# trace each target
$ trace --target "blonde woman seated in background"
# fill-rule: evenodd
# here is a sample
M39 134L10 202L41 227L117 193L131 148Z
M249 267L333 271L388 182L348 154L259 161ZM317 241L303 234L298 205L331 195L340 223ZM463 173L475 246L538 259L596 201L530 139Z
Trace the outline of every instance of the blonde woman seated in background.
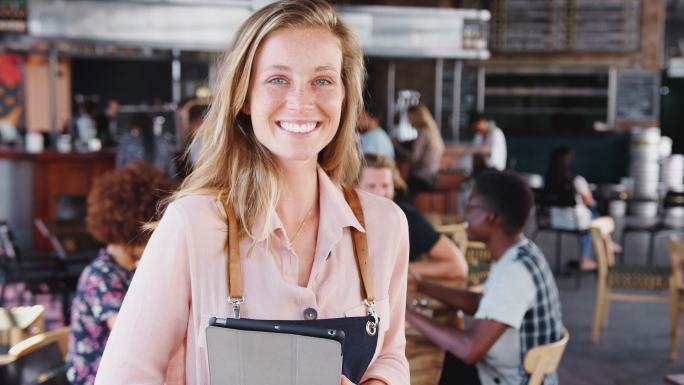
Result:
M468 271L468 266L463 254L447 236L437 233L430 223L415 207L404 201L398 200L394 202L404 211L407 218L409 230L409 280L416 274L427 279L466 279ZM399 174L394 162L386 156L375 154L365 154L365 160L359 180L358 187L362 190L391 199L395 199L395 189L405 189L405 185ZM427 259L421 261L421 255L426 255Z

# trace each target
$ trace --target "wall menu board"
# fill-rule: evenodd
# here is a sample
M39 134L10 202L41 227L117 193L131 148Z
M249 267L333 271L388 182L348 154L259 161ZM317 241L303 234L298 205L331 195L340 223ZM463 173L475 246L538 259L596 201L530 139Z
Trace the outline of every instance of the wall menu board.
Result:
M632 73L623 73L618 75L617 82L616 115L616 120L649 120L658 118L659 101L659 79L658 74L647 72L636 72Z
M572 0L569 9L569 24L568 32L569 48L576 51L637 51L640 47L641 0Z
M11 32L26 33L27 27L26 0L0 0L0 32Z
M509 51L587 51L620 52L635 51L640 48L641 16L641 0L494 0L491 5L492 19L491 46L493 50L504 52Z
M549 51L562 49L564 44L561 31L564 6L566 0L496 0L492 3L491 40L491 45L494 50L503 51Z

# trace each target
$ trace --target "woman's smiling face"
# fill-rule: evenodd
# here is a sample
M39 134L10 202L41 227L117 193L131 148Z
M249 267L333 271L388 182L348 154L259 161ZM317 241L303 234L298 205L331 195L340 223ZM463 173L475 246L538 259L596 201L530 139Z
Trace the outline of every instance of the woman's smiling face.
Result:
M316 162L318 154L334 137L338 129L345 93L341 77L342 69L342 54L339 40L328 30L321 28L309 28L305 29L284 29L273 32L261 43L253 65L247 102L244 107L244 112L251 116L251 121L257 140L274 154L280 163L285 164L292 162Z

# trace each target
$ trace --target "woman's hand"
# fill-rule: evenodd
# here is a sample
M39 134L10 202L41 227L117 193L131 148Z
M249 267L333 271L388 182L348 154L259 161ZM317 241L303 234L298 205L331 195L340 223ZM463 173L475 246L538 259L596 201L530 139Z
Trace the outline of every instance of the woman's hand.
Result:
M341 378L340 385L356 385L352 382L347 378L343 375L341 375Z

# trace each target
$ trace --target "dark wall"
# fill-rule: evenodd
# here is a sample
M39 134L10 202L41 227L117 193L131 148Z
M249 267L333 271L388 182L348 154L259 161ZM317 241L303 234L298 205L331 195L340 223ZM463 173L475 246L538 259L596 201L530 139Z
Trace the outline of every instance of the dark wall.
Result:
M591 183L618 183L621 177L627 174L629 162L629 133L577 136L557 136L507 135L508 155L509 160L515 158L517 171L545 175L551 151L558 146L567 146L574 150L575 156L575 173L583 176Z
M166 103L172 100L171 61L154 61L107 59L72 59L72 91L74 95L100 95L100 106L105 106L109 99L118 99L121 104L128 105Z
M663 78L663 88L668 91L661 97L661 130L663 135L671 137L673 141L673 153L684 154L684 130L682 130L682 122L684 122L684 78L670 78L665 75Z

